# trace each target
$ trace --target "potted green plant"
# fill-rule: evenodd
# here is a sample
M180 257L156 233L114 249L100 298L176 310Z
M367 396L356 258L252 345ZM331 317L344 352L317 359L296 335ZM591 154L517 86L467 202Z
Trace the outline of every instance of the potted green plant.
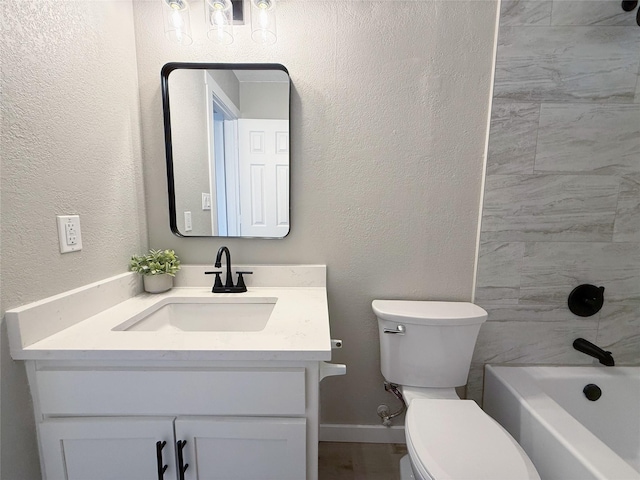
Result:
M175 274L180 268L180 261L173 250L156 250L152 249L146 254L132 256L129 264L130 270L143 276L144 290L150 293L160 293L171 289L173 285L173 278Z

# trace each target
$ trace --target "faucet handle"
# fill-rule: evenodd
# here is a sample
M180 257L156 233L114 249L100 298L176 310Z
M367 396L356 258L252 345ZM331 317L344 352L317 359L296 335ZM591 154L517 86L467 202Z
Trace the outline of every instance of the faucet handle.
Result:
M220 275L223 272L219 271L206 271L205 274L215 274L216 276L215 278L213 287L212 292L216 289L220 288L224 288L223 287Z
M253 272L247 271L235 271L238 275L238 279L237 281L236 288L240 289L240 291L246 291L246 284L245 286L243 275L249 274L253 274Z

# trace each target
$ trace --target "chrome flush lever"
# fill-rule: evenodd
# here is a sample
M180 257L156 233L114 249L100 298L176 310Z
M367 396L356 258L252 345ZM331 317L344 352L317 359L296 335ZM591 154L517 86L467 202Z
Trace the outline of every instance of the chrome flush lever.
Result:
M404 335L405 333L405 326L400 324L399 324L396 329L385 328L383 329L383 333L388 334L395 334Z

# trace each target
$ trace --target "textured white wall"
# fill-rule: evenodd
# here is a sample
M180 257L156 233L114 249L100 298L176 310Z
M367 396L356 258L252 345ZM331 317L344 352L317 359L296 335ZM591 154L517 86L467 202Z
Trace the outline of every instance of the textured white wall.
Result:
M2 311L126 271L129 255L147 248L141 161L139 103L131 1L73 1L27 0L0 4L2 58L1 109L2 121L0 148L2 153L1 178L1 301ZM1 339L1 479L39 479L39 468L32 409L23 364L10 359L6 337L6 327L2 321ZM60 255L55 217L59 214L80 214L84 247L81 252Z
M377 324L369 304L376 298L470 300L472 295L475 246L488 110L496 10L496 1L380 1L313 2L289 0L278 3L278 43L268 48L251 42L248 25L237 29L234 44L222 48L207 41L202 28L202 1L193 1L194 44L189 47L173 46L163 39L161 11L157 2L135 2L134 7L144 151L144 167L150 244L155 248L174 247L185 263L212 262L219 245L229 245L235 263L324 263L328 265L328 289L332 336L344 339L344 349L334 353L334 361L348 364L347 376L327 379L322 386L322 421L326 423L377 424L376 405L393 400L382 389L378 349ZM170 233L166 195L160 77L161 65L171 61L208 62L278 62L288 67L292 81L291 156L292 233L282 240L180 239Z

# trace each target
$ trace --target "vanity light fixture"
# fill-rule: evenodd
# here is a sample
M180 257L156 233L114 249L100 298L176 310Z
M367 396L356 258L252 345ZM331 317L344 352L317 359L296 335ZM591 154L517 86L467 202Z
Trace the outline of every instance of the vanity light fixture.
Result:
M231 0L205 0L205 18L207 25L207 35L209 39L215 43L226 45L233 43L233 6Z
M208 38L215 43L225 45L231 44L234 39L233 24L244 24L244 11L243 7L246 1L250 4L251 18L251 37L257 44L270 45L277 41L276 26L276 0L204 0L204 14ZM170 40L181 45L190 45L193 41L192 37L189 0L160 0L162 4L165 36Z
M253 40L257 43L267 45L273 44L277 41L275 7L276 9L276 0L249 0L251 4L251 35Z
M190 18L190 8L187 0L162 0L162 5L164 24L164 29L166 37L173 42L183 45L190 45L192 41Z

